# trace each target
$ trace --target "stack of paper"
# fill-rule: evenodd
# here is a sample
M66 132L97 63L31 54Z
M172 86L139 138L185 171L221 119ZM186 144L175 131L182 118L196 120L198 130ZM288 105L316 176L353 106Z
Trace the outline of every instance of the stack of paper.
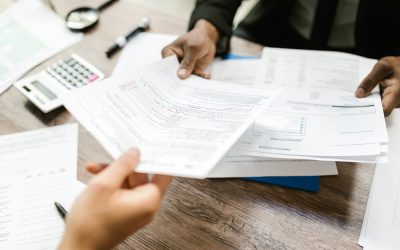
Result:
M282 159L250 156L240 156L228 153L213 170L209 173L207 177L226 177L271 176L307 176L330 175L337 175L336 163L330 162ZM135 74L139 69L156 62L162 59L161 54L161 50L168 44L178 37L174 35L170 35L151 33L143 33L138 36L129 43L125 48L122 53L118 63L113 72L113 76L129 76ZM243 59L239 60L215 60L211 67L212 75L212 79L219 81L235 83L249 87L254 85L255 76L254 72L257 67L260 60L248 59Z
M209 81L199 77L192 76L189 81L180 80L176 75L179 65L176 57L171 57L151 65L127 79L122 79L115 77L77 91L66 100L65 105L70 112L89 130L110 153L113 157L117 157L130 147L135 146L140 148L142 152L142 162L136 170L140 172L152 172L183 176L198 177L206 177L255 119L258 114L265 108L267 103L279 91L271 91L260 94L254 89L228 83Z
M259 114L279 91L266 91L262 94L256 89L228 83L211 81L193 75L187 80L181 80L176 75L179 66L176 58L170 57L142 69L128 78L122 78L114 77L94 85L83 88L70 95L65 101L65 106L98 140L113 157L117 157L130 147L139 147L142 152L142 162L136 170L140 172L160 173L181 176L203 178L211 175L221 177L220 173L225 173L223 177L236 175L243 176L267 175L268 168L255 164L247 169L242 167L244 162L269 162L265 159L257 160L252 157L237 158L229 155L228 151ZM317 174L337 174L333 164L312 173ZM235 172L235 165L231 164L221 170L216 166L222 160L219 166L233 162L240 163L241 171ZM313 164L303 164L303 168L310 168ZM301 169L301 164L297 164L294 168ZM314 166L322 164L315 162Z
M382 162L387 161L386 157L388 137L379 93L375 92L367 98L356 98L354 94L356 87L367 74L376 61L344 53L281 49L265 48L256 76L255 86L265 91L285 87L280 96L273 101L272 105L268 106L256 121L235 146L233 151L237 154L244 155L286 158L325 160L329 161Z
M9 8L2 12L0 16L0 94L6 90L16 80L29 70L44 60L81 40L82 34L70 32L65 26L64 21L38 0L20 0Z
M276 49L266 48L261 60L245 60L215 61L211 67L212 73L219 81L212 81L193 76L186 80L180 80L176 75L179 64L175 58L161 59L161 49L176 38L172 36L148 33L139 35L124 51L111 79L106 80L102 83L81 89L66 99L65 106L99 141L115 158L130 146L141 147L144 159L137 171L193 177L293 176L337 174L333 161L384 162L388 138L379 94L375 93L367 98L359 99L354 96L354 90L376 61L343 53Z

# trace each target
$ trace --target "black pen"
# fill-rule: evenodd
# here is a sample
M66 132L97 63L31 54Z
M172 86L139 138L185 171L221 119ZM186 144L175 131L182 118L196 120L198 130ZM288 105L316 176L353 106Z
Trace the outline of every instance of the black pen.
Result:
M128 41L141 32L146 31L150 26L150 22L149 18L145 17L143 17L137 27L130 32L125 36L121 36L116 39L114 44L105 52L108 58L112 57L112 55L120 49L123 48Z
M54 202L54 204L58 212L62 218L64 221L65 219L65 218L68 213L64 207L60 204L58 202Z

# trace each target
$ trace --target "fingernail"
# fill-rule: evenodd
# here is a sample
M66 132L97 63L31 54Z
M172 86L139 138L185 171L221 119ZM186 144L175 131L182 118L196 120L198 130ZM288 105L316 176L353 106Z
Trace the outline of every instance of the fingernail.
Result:
M365 95L365 90L362 88L358 88L356 92L356 96L359 97L364 97Z
M187 75L187 70L185 68L181 68L180 70L179 68L178 75L182 77L183 77Z

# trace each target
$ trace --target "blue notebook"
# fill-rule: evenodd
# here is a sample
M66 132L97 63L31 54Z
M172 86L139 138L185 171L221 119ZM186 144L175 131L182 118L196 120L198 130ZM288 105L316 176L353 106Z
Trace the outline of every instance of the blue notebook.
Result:
M320 176L296 176L294 177L256 177L242 178L242 179L265 183L296 189L312 192L318 192L319 188L319 182ZM238 55L236 54L226 54L222 59L250 59L256 57Z

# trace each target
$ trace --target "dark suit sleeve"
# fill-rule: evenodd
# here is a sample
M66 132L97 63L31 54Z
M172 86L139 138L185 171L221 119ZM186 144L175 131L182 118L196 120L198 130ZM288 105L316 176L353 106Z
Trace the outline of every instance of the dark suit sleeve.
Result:
M241 3L241 0L197 0L195 8L192 13L191 18L189 24L189 31L193 28L197 20L201 19L205 19L213 24L217 28L220 33L220 37L230 37L232 33L233 20L237 10Z

